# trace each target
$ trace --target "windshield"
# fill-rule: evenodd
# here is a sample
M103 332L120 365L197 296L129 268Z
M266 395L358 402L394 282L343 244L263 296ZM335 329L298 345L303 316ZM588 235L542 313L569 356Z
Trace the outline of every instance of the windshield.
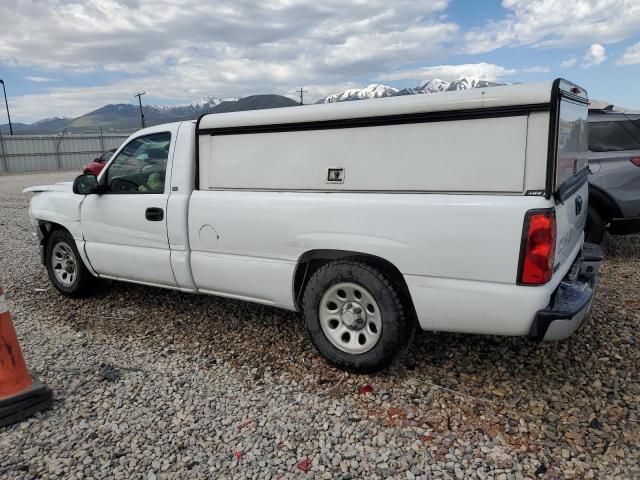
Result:
M588 108L586 104L574 102L564 99L560 102L560 111L558 127L558 138L556 172L556 191L565 182L583 169L587 167L588 162L587 157L588 139L587 130L587 120Z

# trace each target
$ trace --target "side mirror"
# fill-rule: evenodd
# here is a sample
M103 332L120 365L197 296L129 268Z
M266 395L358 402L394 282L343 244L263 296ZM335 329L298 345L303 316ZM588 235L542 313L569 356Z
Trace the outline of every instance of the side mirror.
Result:
M98 158L94 158L93 162L96 163L100 163L102 160L99 156Z
M78 194L85 195L99 193L99 187L97 178L94 174L87 173L76 177L73 183L73 193Z

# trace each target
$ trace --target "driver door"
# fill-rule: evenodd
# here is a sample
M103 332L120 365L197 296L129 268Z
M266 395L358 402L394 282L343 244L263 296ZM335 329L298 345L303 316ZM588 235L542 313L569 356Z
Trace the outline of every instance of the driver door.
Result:
M103 194L87 195L81 206L81 228L84 234L86 254L94 270L102 277L125 280L162 286L175 286L176 282L171 268L167 229L166 209L169 195L169 181L167 177L167 166L173 153L171 132L159 132L135 138L129 142L111 162L99 179L105 190Z

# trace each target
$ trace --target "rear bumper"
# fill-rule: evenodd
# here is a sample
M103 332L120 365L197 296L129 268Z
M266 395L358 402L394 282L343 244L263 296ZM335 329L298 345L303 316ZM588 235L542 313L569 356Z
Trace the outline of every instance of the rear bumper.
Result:
M599 267L603 257L602 251L599 246L592 244L585 244L583 250L574 263L570 271L553 293L550 304L545 308L537 312L530 331L529 336L537 340L549 341L565 339L575 332L584 322L588 315L591 306L598 275Z
M640 217L629 217L627 218L615 218L611 220L609 230L610 234L618 235L631 234L640 232Z

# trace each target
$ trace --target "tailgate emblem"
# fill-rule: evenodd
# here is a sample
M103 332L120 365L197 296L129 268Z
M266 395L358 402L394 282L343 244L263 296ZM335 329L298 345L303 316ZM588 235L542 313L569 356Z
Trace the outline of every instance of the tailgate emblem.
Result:
M579 215L581 213L583 205L583 200L581 196L578 196L575 200L575 211L576 215Z

